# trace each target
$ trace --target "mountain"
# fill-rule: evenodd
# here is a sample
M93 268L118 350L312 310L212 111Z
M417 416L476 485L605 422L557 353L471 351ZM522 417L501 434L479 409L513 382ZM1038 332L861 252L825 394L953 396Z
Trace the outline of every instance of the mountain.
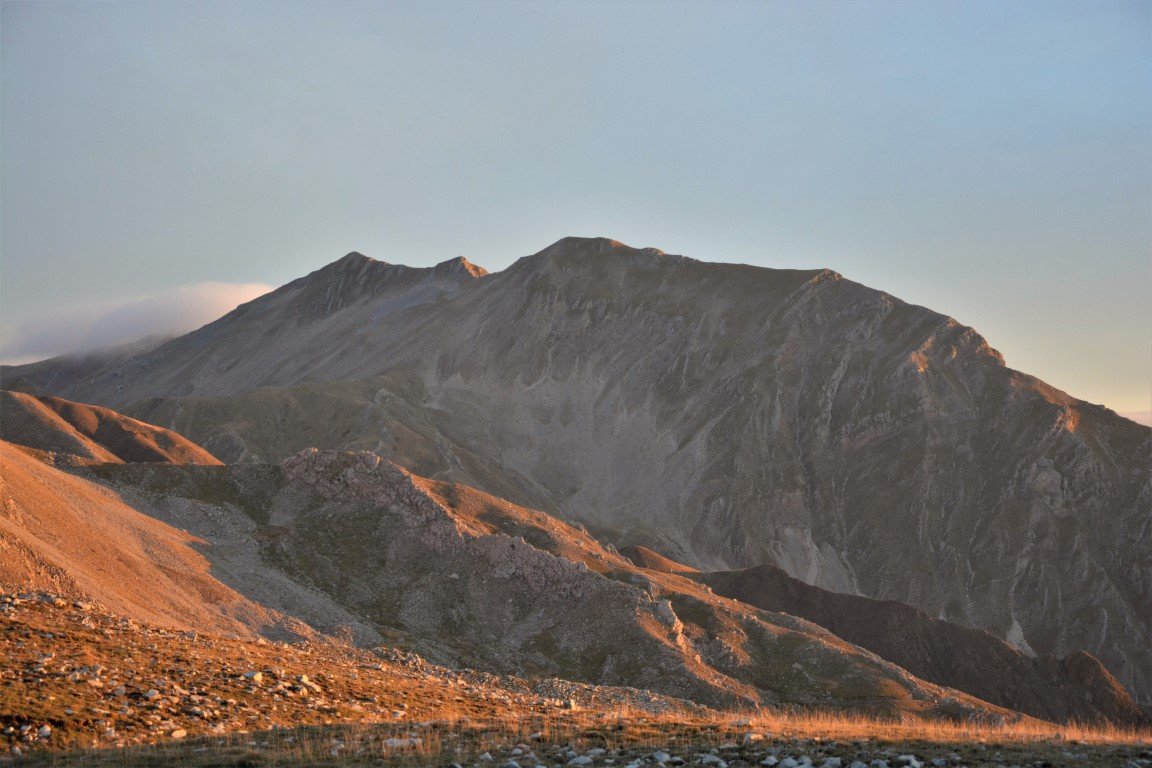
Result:
M370 449L423 476L465 484L583 525L607 542L646 545L698 569L729 570L769 564L823 589L910 604L931 616L986 630L1028 654L1065 656L1087 649L1147 704L1152 702L1152 431L1011 369L978 333L947 317L822 270L781 270L702 262L600 239L567 238L492 275L456 259L426 270L390 265L353 254L233 311L210 325L138 356L77 375L45 363L3 370L4 379L21 376L61 396L118 407L132 416L182 432L224 460L279 461L309 446Z
M171 463L217 465L222 463L206 451L177 433L132 419L110 409L78 403L49 396L37 396L23 393L0 390L0 439L47 452L60 452L99 462L167 462Z
M935 619L905 604L831 592L792 578L779 568L766 565L744 570L693 574L693 578L719 594L768 611L798 616L821 626L844 640L864 648L926 680L959 690L1000 706L1046 720L1087 722L1102 717L1113 723L1144 724L1148 720L1133 699L1096 658L1082 651L1065 658L1027 656L986 632ZM684 572L686 568L643 547L629 547L620 551L641 567L669 572Z

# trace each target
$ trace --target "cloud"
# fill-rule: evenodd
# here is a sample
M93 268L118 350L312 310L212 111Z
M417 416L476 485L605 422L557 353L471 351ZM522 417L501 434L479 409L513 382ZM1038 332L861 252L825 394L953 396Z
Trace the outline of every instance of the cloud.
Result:
M234 283L204 282L164 290L150 295L84 305L37 316L20 323L0 329L0 359L6 364L19 364L62 354L86 351L129 342L151 335L177 335L197 328L227 313L239 305L271 290L272 286L260 283Z
M1152 411L1138 411L1134 412L1121 412L1120 415L1144 425L1152 426Z

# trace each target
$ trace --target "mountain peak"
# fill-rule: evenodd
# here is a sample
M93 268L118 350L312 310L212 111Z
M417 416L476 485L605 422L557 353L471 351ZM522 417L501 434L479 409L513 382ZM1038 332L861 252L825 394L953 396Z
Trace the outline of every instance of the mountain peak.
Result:
M615 253L620 255L643 254L663 256L665 252L656 248L635 248L615 239L604 237L591 237L569 236L557 241L540 252L540 254L559 252L561 253L578 251L582 252Z
M602 261L621 259L654 267L662 259L687 260L681 256L671 256L656 248L635 248L614 239L603 237L586 237L568 236L533 254L519 259L517 264L532 265L532 269L563 264L569 265L582 264L593 266Z
M487 270L471 262L463 256L459 256L440 263L433 268L433 274L438 276L447 275L467 275L477 278L490 274Z
M333 265L357 265L376 262L379 261L367 256L357 251L352 251L334 262Z

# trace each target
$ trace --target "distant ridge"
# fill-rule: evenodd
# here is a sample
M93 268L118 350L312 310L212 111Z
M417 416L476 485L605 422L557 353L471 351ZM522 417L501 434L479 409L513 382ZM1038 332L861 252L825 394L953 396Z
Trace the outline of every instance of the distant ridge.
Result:
M110 409L78 403L46 395L37 396L20 392L0 390L0 437L10 442L43 451L63 453L98 462L161 462L182 464L220 465L220 461L198 445L174 432L129 418Z

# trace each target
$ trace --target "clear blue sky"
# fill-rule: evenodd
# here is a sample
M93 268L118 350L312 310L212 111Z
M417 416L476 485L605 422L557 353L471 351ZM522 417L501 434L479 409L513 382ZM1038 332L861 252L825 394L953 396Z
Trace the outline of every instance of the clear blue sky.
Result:
M460 254L494 270L567 234L600 235L704 259L787 267L827 267L975 326L1016 366L1086 399L1124 411L1152 410L1152 4L1145 2L617 2L241 2L5 2L2 9L0 311L6 358L64 351L29 338L39 328L90 324L83 312L128 312L208 289L202 283L280 284L355 249L387 261L426 265ZM140 336L156 318L139 319Z

